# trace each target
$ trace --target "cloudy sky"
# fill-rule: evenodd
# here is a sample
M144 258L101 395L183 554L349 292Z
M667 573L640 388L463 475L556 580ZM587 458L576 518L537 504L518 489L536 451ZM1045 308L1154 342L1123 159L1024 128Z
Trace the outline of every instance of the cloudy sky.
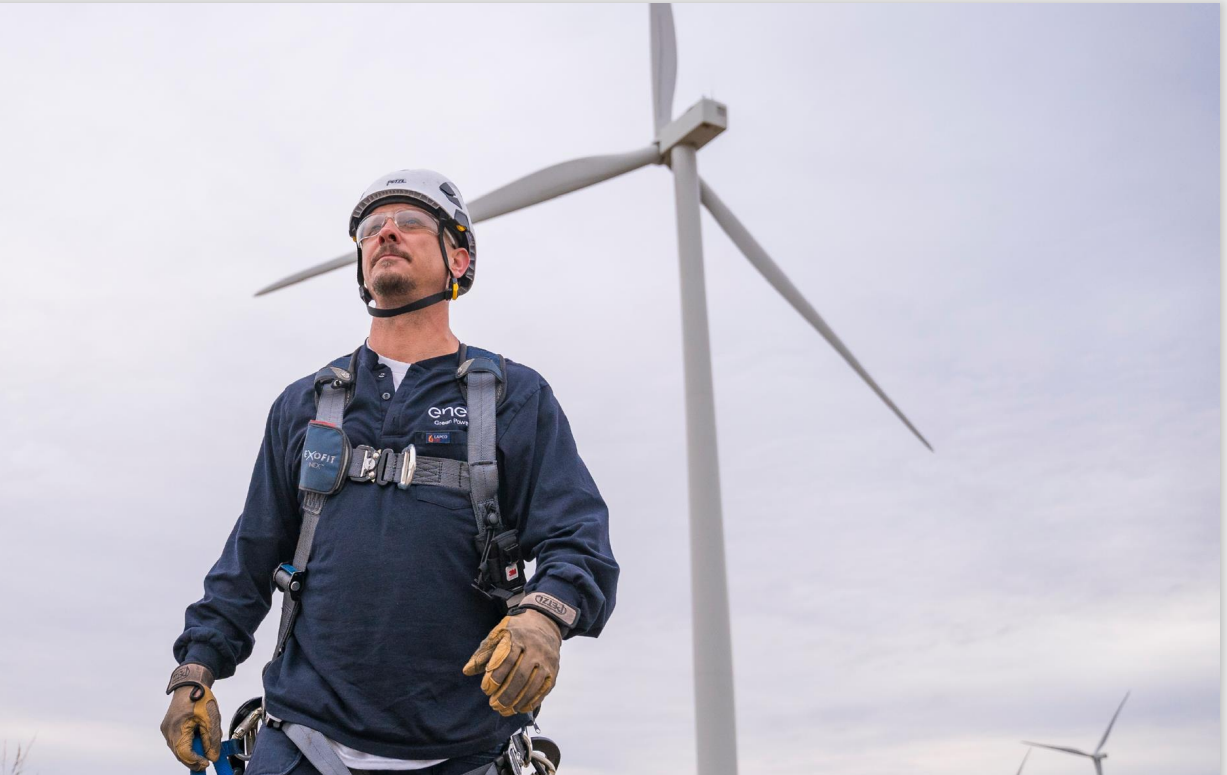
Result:
M678 113L705 94L729 105L729 130L699 153L700 171L937 449L928 453L813 331L768 287L705 215L704 234L733 631L741 773L856 775L1014 773L1028 739L1092 749L1126 690L1133 690L1109 742L1108 773L1219 773L1220 519L1219 8L1215 5L682 6L675 8L679 50ZM35 742L30 773L166 773L177 767L158 734L173 641L240 508L268 406L284 385L359 344L369 324L346 270L255 300L255 288L348 250L347 215L363 188L384 171L407 166L442 170L472 199L523 174L571 157L636 149L651 141L648 16L645 6L0 6L0 354L5 364L0 512L0 740ZM617 611L601 639L568 641L561 680L542 717L573 775L695 772L679 288L672 184L666 168L654 167L479 226L480 269L474 292L453 308L456 335L536 368L553 384L612 513L612 541L623 570ZM257 692L276 622L265 622L253 657L217 690L225 714ZM1026 772L1088 775L1088 761L1037 750Z

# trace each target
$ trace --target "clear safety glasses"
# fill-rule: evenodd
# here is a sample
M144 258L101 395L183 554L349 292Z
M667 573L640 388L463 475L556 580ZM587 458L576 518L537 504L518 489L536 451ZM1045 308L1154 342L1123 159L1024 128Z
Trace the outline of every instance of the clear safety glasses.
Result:
M426 231L437 235L441 228L438 219L425 211L413 208L398 211L390 215L386 213L372 214L361 221L355 234L356 241L360 243L366 239L377 235L391 217L399 230L404 233L409 233L415 231Z

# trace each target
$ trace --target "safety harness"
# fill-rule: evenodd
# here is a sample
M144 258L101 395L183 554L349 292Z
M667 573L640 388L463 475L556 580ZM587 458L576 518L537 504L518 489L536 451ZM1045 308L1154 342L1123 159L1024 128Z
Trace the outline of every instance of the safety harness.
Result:
M467 405L468 423L467 461L418 455L413 443L401 451L350 445L343 429L344 414L355 393L360 348L352 354L345 369L331 364L318 371L314 380L316 417L308 426L302 452L299 488L302 492L302 524L292 561L279 565L272 578L283 594L283 604L273 661L283 653L298 614L302 593L309 582L308 567L315 531L328 498L340 491L347 481L408 489L411 485L448 487L469 492L474 514L479 564L472 586L487 598L509 610L518 606L538 609L568 629L576 624L578 611L543 592L525 596L524 562L517 532L504 524L498 500L499 481L497 461L496 410L506 391L506 364L501 355L461 344L456 378ZM483 766L465 775L530 772L553 773L558 760L557 746L545 738L531 737L523 730L515 734L497 765ZM263 723L283 731L323 775L351 775L322 734L303 725L282 721L263 711ZM235 717L240 729L232 730L235 771L241 773L255 734L255 724L243 724ZM249 710L244 719L254 718Z
M476 542L481 560L472 586L485 596L511 609L524 598L524 563L517 532L504 526L498 499L496 409L505 392L505 362L501 355L461 344L456 375L468 408L467 461L418 455L413 443L399 452L362 445L351 447L342 427L343 415L355 392L359 349L351 356L346 370L330 364L317 372L314 382L316 395L316 419L309 424L303 448L299 487L303 494L303 521L292 563L283 563L274 572L274 581L283 594L283 608L274 658L280 656L292 631L307 578L307 567L318 519L328 499L349 481L408 489L411 485L448 487L469 492L476 524Z

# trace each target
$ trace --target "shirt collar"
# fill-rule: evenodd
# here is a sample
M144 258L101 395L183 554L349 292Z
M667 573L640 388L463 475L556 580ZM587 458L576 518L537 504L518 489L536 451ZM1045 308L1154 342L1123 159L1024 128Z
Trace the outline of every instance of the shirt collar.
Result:
M454 371L459 365L458 361L459 349L452 353L421 360L410 365L414 367L419 367L429 371L445 368ZM368 343L364 341L360 353L359 360L362 366L369 371L374 371L380 363L380 356L371 349Z

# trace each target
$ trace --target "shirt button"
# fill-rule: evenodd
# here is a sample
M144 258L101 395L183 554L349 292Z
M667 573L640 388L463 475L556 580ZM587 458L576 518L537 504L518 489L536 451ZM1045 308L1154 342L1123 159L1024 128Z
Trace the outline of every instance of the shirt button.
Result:
M378 379L382 379L386 377L386 372L379 372L377 376Z
M382 395L383 400L387 400L391 398L391 394L385 391Z

